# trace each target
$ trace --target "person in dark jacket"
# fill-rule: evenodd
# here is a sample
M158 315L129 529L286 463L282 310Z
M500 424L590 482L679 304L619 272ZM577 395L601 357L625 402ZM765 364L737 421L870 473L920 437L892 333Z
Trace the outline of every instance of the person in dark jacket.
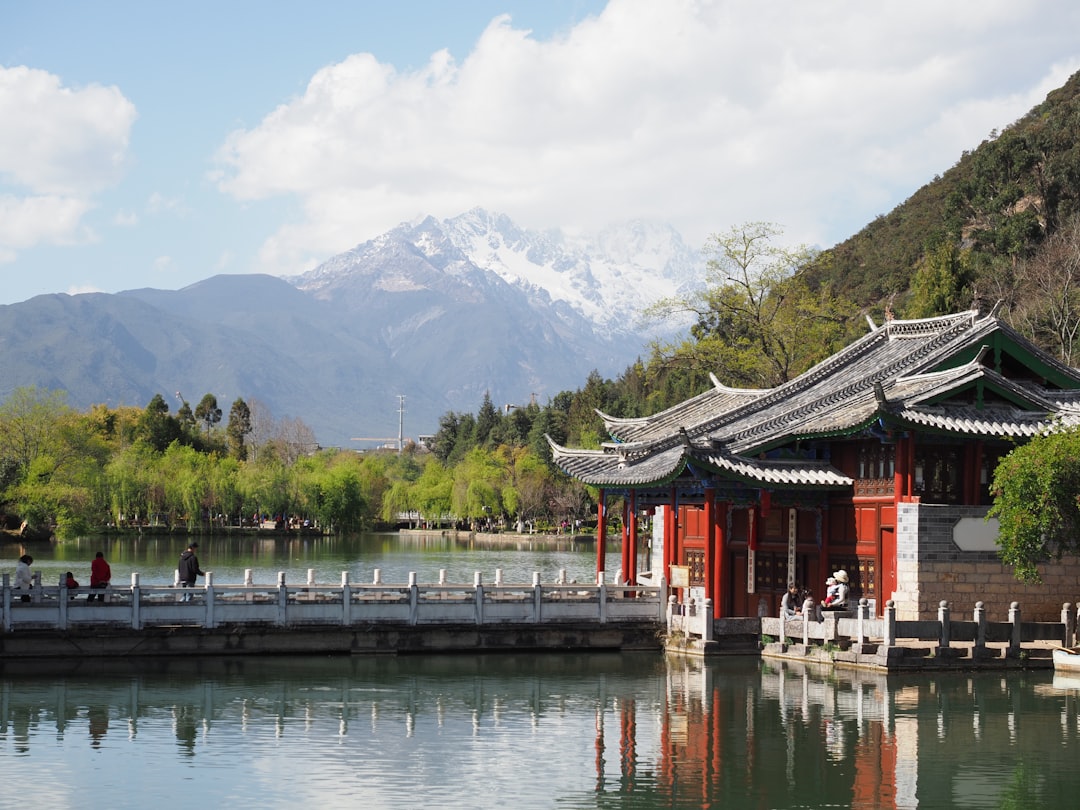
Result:
M205 575L199 565L195 550L198 546L198 542L192 542L180 556L178 567L179 586L189 589L195 585L197 577ZM181 601L190 601L192 597L191 591L185 591Z
M111 569L104 557L103 552L98 551L91 565L90 585L92 589L104 591L109 585L111 578ZM95 601L95 598L100 601L105 602L105 593L96 594L92 593L88 595L88 601Z

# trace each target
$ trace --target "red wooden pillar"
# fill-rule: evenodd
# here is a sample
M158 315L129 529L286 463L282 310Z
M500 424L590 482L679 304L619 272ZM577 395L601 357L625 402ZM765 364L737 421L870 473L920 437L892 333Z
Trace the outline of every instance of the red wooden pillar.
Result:
M725 605L731 601L728 592L728 571L729 563L726 547L728 516L730 505L727 501L715 506L714 510L715 516L710 538L715 546L714 557L714 579L712 599L713 603L713 615L718 618L726 615Z
M628 561L629 566L627 579L632 584L636 584L637 562L637 513L636 490L631 490L630 494L629 517L629 528L628 532L629 536Z
M895 447L894 488L894 506L906 500L910 494L909 468L907 450L908 438L899 438Z
M679 524L679 512L675 488L671 486L669 498L670 502L671 524L670 530L671 550L669 557L670 564L675 565L679 565L683 564L682 553L680 547ZM670 578L670 568L667 573Z
M713 592L715 585L715 556L713 527L715 518L715 489L707 485L704 490L704 524L705 528L704 557L704 575L705 597L711 599L715 598Z
M663 524L663 536L662 540L663 544L662 571L665 579L670 579L670 568L669 570L671 549L670 540L670 523L671 511L669 503L661 506L661 512Z
M973 474L972 499L969 504L977 505L980 504L982 497L982 490L983 484L982 477L985 446L981 438L975 442L975 455ZM989 476L991 471L987 471Z
M818 578L818 582L824 583L825 579L830 576L833 570L830 565L829 559L830 553L829 509L827 503L824 507L821 521L820 556ZM825 594L821 594L818 598L823 598Z
M915 496L914 488L915 484L915 471L916 467L915 460L915 449L916 439L914 433L909 432L907 443L907 449L906 454L907 458L908 480L907 486L909 499L913 499Z
M597 509L597 516L598 520L597 527L596 571L598 576L605 572L606 554L606 491L600 488Z
M622 584L629 580L629 548L628 537L629 521L628 516L629 498L624 496L622 507L622 527L621 560L620 564L621 574L620 573L621 581L617 584Z

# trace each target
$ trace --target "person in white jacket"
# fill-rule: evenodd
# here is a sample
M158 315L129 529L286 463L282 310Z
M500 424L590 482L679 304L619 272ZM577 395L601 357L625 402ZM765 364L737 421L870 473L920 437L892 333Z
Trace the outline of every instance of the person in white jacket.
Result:
M20 592L20 597L22 602L28 602L32 600L30 594L33 584L33 578L31 573L30 566L33 562L33 558L29 555L24 555L18 559L15 574L14 590Z

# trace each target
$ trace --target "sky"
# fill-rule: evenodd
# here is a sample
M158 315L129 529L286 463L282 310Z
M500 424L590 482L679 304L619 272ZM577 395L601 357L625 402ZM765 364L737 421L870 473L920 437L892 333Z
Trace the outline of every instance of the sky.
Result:
M753 3L722 0L356 0L345 2L78 0L0 0L0 305L51 293L113 292L142 287L177 289L222 272L296 275L401 223L429 215L444 219L477 207L508 215L523 227L583 233L635 218L670 224L694 247L740 223L766 220L782 227L784 243L830 247L886 213L990 136L1023 115L1080 68L1080 5L1069 0L909 0L893 3L793 0Z

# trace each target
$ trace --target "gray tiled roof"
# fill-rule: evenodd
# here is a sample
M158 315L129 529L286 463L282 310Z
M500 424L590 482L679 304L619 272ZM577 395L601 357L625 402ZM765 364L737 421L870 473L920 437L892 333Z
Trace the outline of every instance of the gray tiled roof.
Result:
M832 487L850 485L850 479L828 465L791 461L764 461L761 452L801 439L854 433L881 419L897 424L971 435L1025 438L1047 429L1055 416L1067 424L1080 424L1080 374L1045 354L994 317L971 311L937 318L886 322L798 377L774 389L740 391L722 386L714 379L714 388L653 416L637 419L604 418L614 441L595 451L573 450L552 445L555 461L569 475L595 485L645 486L668 481L681 473L688 462L724 476L781 486ZM989 345L998 331L1079 389L1076 393L1051 390L1033 382L1010 379L976 361L948 368L958 353ZM986 402L940 404L939 398L975 386L991 392Z

